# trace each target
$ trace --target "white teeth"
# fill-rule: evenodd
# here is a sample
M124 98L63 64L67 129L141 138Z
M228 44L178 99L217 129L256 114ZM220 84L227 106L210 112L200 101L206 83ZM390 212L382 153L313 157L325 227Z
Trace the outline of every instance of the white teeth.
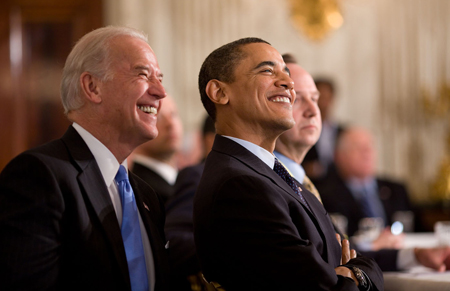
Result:
M155 114L156 116L157 112L157 109L155 107L147 106L137 106L138 108L139 109L146 113L151 114Z
M287 97L274 97L276 98L272 98L271 101L274 102L290 103L290 99Z

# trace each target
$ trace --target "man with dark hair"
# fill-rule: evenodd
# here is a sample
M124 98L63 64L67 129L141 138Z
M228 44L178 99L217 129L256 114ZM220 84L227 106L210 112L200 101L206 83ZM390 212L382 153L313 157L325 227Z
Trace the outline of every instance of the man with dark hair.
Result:
M285 131L293 127L295 123L292 112L295 100L294 83L280 54L266 42L260 40L244 39L218 48L208 56L200 72L200 90L205 103L214 106L214 110L207 109L214 114L217 133L213 148L206 160L202 178L194 199L194 233L198 256L206 279L219 282L227 290L359 290L383 290L383 280L381 271L373 260L357 256L355 252L350 250L348 241L337 238L332 224L321 204L306 188L295 182L286 169L273 155L276 139ZM210 67L211 61L220 57L228 64L229 57L226 53L229 47L235 47L241 57L231 65L229 81L225 81L205 72L205 66Z
M267 42L258 38L243 38L223 46L213 55L210 54L205 60L201 68L199 75L199 85L201 100L210 117L215 121L216 117L216 109L214 104L208 97L206 93L206 87L209 81L213 79L229 83L233 82L235 77L233 71L239 61L246 57L246 53L239 49L246 44L255 43L265 43L271 45Z
M150 185L161 198L166 203L174 193L174 185L178 174L177 159L177 154L181 149L183 129L182 131L182 124L175 101L171 96L167 96L162 103L161 109L158 116L156 125L159 133L157 137L139 146L133 153L133 162L131 170L135 174Z
M194 290L191 285L200 285L203 283L200 274L200 266L197 258L194 239L193 226L193 200L204 169L204 160L211 150L215 135L214 121L208 115L204 121L202 128L202 136L203 158L201 162L195 165L184 168L180 171L175 184L173 196L166 205L166 219L165 230L167 238L170 242L170 248L169 259L171 267L171 283L170 290L177 291L187 291Z

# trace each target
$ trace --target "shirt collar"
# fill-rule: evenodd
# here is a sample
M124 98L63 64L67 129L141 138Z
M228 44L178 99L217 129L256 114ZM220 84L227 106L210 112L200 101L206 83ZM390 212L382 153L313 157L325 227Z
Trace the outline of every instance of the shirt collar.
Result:
M169 183L169 184L174 185L175 182L177 177L178 172L177 169L166 163L157 160L150 157L138 154L133 155L133 161L137 163L141 164L149 168L158 174Z
M274 168L275 160L275 158L273 154L261 147L255 144L245 140L244 140L234 137L222 135L225 137L234 141L242 146L255 155L267 165L272 169Z
M87 145L89 149L93 155L99 167L105 183L108 187L112 184L119 169L120 165L115 157L108 148L90 133L78 124L73 122L73 126L80 135ZM122 164L128 172L127 160L125 160Z
M274 151L274 154L287 169L288 169L291 174L298 182L303 183L303 182L305 175L305 171L303 167L302 166L291 159L282 154L277 151Z

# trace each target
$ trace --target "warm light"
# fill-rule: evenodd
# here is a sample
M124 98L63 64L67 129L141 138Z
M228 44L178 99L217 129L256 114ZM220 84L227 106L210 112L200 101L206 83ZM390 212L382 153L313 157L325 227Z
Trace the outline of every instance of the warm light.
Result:
M294 26L312 40L321 40L332 30L339 28L343 24L343 20L338 3L338 0L289 0L291 5L291 18Z
M331 27L332 27L335 29L339 28L343 23L343 18L341 14L337 11L333 11L327 15L327 20Z

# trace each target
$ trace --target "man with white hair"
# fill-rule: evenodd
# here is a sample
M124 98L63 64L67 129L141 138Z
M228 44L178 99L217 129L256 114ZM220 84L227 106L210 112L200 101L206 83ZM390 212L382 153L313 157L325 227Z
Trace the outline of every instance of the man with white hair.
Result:
M0 289L12 290L167 290L168 263L165 248L163 203L148 185L127 171L127 156L139 145L157 136L156 120L161 100L167 95L161 83L162 75L156 57L143 34L133 29L118 27L106 27L92 31L79 40L67 58L62 77L61 93L66 115L72 124L62 138L23 153L11 161L0 175Z

